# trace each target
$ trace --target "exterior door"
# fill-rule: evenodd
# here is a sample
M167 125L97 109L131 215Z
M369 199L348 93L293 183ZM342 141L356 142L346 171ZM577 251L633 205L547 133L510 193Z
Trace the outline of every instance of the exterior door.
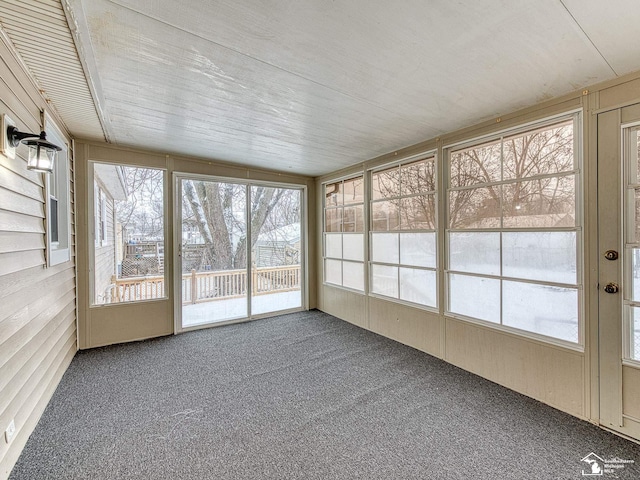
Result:
M249 314L248 296L249 286L247 243L247 219L248 205L246 184L223 182L197 178L180 178L177 188L181 202L180 209L179 238L181 319L181 329L247 318Z
M80 348L87 348L172 334L170 290L165 279L170 278L165 265L165 249L168 230L166 190L167 172L159 164L146 166L88 160L78 162L79 198L83 198L82 207L87 213L87 221L78 222L78 234L87 239L79 245L78 278L79 308L85 315L79 326Z
M598 204L599 238L599 320L600 388L600 422L604 426L634 438L640 438L640 163L640 104L625 107L598 114Z
M303 307L303 282L302 261L304 257L303 218L303 190L282 185L235 182L202 175L175 174L175 182L177 227L174 231L174 241L177 246L175 278L176 304L175 308L176 332L267 316L275 312L300 311Z

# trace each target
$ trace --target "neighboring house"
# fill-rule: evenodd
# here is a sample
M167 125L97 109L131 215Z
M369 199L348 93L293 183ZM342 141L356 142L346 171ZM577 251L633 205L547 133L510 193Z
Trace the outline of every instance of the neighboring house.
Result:
M298 264L300 261L300 255L301 231L299 223L293 223L267 232L261 233L254 247L254 257L256 260L256 267L273 267L277 266Z
M113 278L117 273L117 266L122 260L122 246L118 244L118 230L122 230L117 226L115 207L115 201L124 201L128 197L124 180L123 167L105 164L94 164L94 179L95 257L94 281L95 287L95 304L109 303L110 301Z
M194 219L184 219L182 226L182 241L183 245L204 245L204 240L199 230L197 223Z

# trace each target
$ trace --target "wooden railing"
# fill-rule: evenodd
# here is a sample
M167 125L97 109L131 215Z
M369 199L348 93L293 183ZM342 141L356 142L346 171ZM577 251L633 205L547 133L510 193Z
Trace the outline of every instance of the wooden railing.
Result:
M125 255L132 257L153 256L157 256L162 253L164 248L162 242L139 242L135 243L127 243L125 246Z
M131 277L123 279L118 279L113 275L110 290L110 294L106 297L110 299L110 303L116 303L141 300L147 300L161 298L165 296L164 276Z
M183 304L190 304L241 297L247 294L248 286L246 269L240 270L213 271L197 272L193 270L189 273L182 275L182 296ZM300 265L259 268L252 269L251 285L252 295L262 295L281 292L300 290ZM155 276L137 277L118 279L114 276L112 280L111 291L109 298L111 303L160 298L165 296L164 276Z

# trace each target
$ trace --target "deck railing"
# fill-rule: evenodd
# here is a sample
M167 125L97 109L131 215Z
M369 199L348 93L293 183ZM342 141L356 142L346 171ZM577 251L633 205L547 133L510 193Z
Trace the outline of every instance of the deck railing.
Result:
M183 304L190 304L242 297L247 294L248 286L246 269L240 270L212 271L199 272L193 271L182 275L182 296ZM301 270L299 264L289 266L254 268L251 272L251 287L252 295L262 295L296 290L300 289L300 274ZM165 296L164 276L155 276L135 277L119 279L113 276L109 298L111 303L161 298Z

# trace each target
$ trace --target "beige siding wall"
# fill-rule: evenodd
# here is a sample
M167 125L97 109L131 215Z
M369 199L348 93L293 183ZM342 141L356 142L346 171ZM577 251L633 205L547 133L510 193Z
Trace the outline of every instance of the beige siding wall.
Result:
M0 440L0 479L7 478L21 451L76 351L76 309L74 260L75 238L72 227L71 261L46 269L45 210L44 174L26 171L25 147L20 147L14 160L0 154L0 423L0 435L15 420L16 433L9 445L4 441L4 434ZM40 111L47 105L13 56L9 47L0 39L0 113L7 113L21 129L38 132L41 127ZM73 200L73 182L71 182L71 195Z

